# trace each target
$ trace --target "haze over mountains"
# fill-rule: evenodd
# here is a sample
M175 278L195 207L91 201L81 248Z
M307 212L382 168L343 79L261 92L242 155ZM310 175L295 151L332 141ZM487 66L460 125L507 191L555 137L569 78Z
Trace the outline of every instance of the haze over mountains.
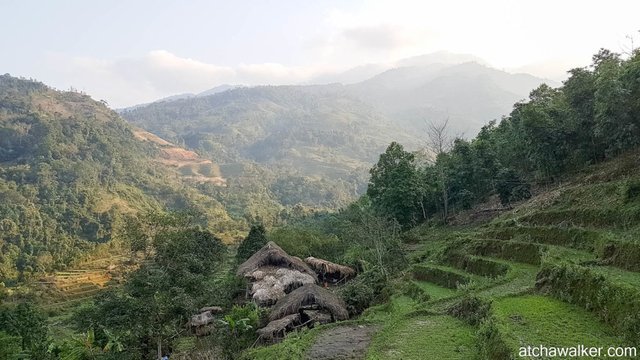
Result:
M394 124L412 132L424 130L424 124L428 121L437 122L449 118L454 131L471 137L486 123L509 113L514 103L527 97L529 92L543 82L551 86L558 86L558 82L543 79L527 74L513 74L492 68L482 59L470 54L458 54L443 51L404 59L391 64L368 64L356 67L343 72L328 73L314 77L305 84L297 85L300 90L303 86L331 84L326 89L361 101ZM157 101L168 101L212 95L237 87L225 84L197 94L181 94L162 99Z
M362 193L366 186L367 172L373 162L391 141L399 141L412 150L423 148L426 122L440 122L448 118L453 133L472 137L485 124L510 112L514 103L527 97L530 91L546 81L527 74L512 74L491 68L475 56L442 52L402 60L393 65L368 65L329 77L319 78L314 82L337 81L330 84L244 87L222 85L196 95L187 94L121 110L121 115L133 124L172 142L183 145L221 164L222 176L232 182L244 177L254 177L256 166L271 175L262 174L262 183L271 189L280 203L293 205L299 202L308 206L337 206ZM354 80L366 76L365 80L350 84Z

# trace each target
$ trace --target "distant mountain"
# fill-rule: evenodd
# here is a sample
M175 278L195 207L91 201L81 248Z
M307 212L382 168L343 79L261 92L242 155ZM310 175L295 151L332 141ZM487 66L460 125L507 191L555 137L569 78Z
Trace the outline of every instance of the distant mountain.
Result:
M212 95L229 90L235 89L243 86L241 85L235 85L223 84L210 89L199 93L195 96L199 97Z
M410 149L418 149L424 145L422 141L426 121L441 121L449 117L453 134L462 132L471 137L486 123L509 113L515 102L526 98L531 90L545 81L527 74L512 74L481 65L482 60L470 55L441 52L398 61L398 66L378 73L363 81L348 85L336 83L325 85L269 86L233 88L219 87L193 97L157 102L123 111L122 116L136 126L219 162L231 190L241 185L246 191L245 205L250 203L251 194L263 193L285 206L300 204L307 206L337 208L363 193L368 178L367 171L390 142L399 141ZM356 77L378 69L378 65L367 65L343 74L343 79Z
M548 81L526 74L511 74L474 62L452 65L440 63L430 63L430 65L401 67L389 70L360 83L347 86L346 90L348 94L370 105L400 126L413 131L423 130L425 121L440 121L450 117L450 123L456 132L464 132L469 136L474 135L484 124L493 119L498 119L510 112L514 103L527 97L531 90L545 82L553 86L559 85L552 81ZM421 63L417 58L406 63Z
M162 98L158 100L154 101L154 103L161 102L165 102L186 99L195 97L199 97L212 95L229 90L237 88L242 87L242 85L235 85L223 84L196 94L192 93L188 93L178 94ZM146 106L152 103L143 103L145 104L140 104L130 107L122 109L117 109L116 111L120 112L136 108Z
M216 230L221 235L230 234L243 226L229 217L219 201L201 190L202 184L223 190L225 183L216 164L189 151L133 128L105 105L79 93L56 91L38 82L2 75L0 79L0 251L0 281L61 268L99 244L117 238L126 216L149 210L191 210L201 215L202 225Z
M283 205L294 205L299 202L305 205L335 207L346 203L364 191L368 169L390 142L396 140L415 148L419 146L418 140L406 132L398 131L394 125L366 104L348 96L341 85L322 86L290 86L239 88L208 96L156 103L124 112L123 116L133 124L162 137L220 161L223 175L230 170L232 175L229 184L233 187L241 178L249 176L244 170L256 166L267 172L256 182L268 187Z
M388 70L406 67L424 67L434 65L454 65L469 62L476 62L480 64L488 64L484 60L473 55L467 54L452 53L445 51L440 51L432 53L403 59L399 60L394 63L382 64L368 64L359 66L340 72L332 72L321 74L304 83L307 84L326 84L339 83L345 85L358 83L369 79Z
M390 65L378 64L369 64L365 65L359 66L340 72L331 72L322 74L315 77L310 80L305 82L305 84L332 84L336 83L343 84L352 84L360 82L370 78L390 68Z

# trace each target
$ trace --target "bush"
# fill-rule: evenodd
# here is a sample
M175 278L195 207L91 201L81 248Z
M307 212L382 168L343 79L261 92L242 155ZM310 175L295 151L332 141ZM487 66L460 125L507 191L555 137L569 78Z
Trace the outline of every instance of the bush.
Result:
M498 172L496 179L495 189L498 194L502 204L507 205L514 202L530 198L531 196L530 185L519 176L515 170L511 169L503 169Z
M358 315L371 306L384 301L388 298L388 293L387 288L388 284L386 276L377 267L360 274L340 289L340 294L347 305L350 316Z
M505 342L497 326L493 320L491 319L482 323L477 333L478 339L478 352L481 359L502 360L510 360L514 358L513 354Z
M626 204L635 201L640 200L640 180L630 180L625 183L623 189L623 198Z
M473 247L472 251L477 255L484 256L493 256L504 259L528 264L539 265L541 262L541 249L539 245L532 243L526 243L514 241L488 240L474 241L471 245Z
M600 258L603 263L631 271L640 271L640 244L628 242L612 242L604 245L600 253Z
M249 303L243 306L234 306L228 314L226 314L216 327L218 337L221 341L223 351L226 357L232 359L237 358L242 351L250 347L256 339L256 330L259 326L262 318L261 310L253 303Z
M428 293L413 281L408 281L403 284L401 290L403 294L408 296L417 302L425 302L429 301L431 297Z
M491 303L480 299L476 297L465 297L459 302L450 307L446 312L450 315L460 319L473 326L478 325L491 315Z
M587 230L575 228L552 227L525 227L509 226L490 230L485 232L486 236L493 238L504 240L516 239L529 241L537 243L556 245L578 249L593 251L602 238L601 233L591 230Z
M266 235L266 230L262 224L252 226L249 233L239 246L236 255L236 260L239 264L244 262L256 252L262 248L268 241Z

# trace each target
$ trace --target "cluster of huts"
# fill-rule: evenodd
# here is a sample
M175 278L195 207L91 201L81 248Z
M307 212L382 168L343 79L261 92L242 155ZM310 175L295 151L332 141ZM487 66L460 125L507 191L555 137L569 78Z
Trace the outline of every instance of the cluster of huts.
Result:
M274 242L269 242L238 267L237 275L247 280L246 297L252 299L258 306L271 308L267 325L257 331L262 342L272 342L283 337L289 332L302 327L311 327L315 325L348 319L348 313L344 301L338 296L328 289L330 284L338 284L355 277L356 271L351 268L324 260L310 257L303 260L288 254ZM195 335L204 335L208 333L208 327L213 321L214 315L223 309L216 307L201 308L200 313L191 318L190 325Z
M343 282L355 276L357 272L349 267L310 257L303 260L297 257L289 255L275 243L269 242L238 267L237 274L248 280L247 297L251 297L258 306L271 307L269 322L265 327L258 330L258 334L263 342L268 342L283 337L286 333L304 326L309 326L348 319L348 313L344 301L338 296L326 288L330 284Z

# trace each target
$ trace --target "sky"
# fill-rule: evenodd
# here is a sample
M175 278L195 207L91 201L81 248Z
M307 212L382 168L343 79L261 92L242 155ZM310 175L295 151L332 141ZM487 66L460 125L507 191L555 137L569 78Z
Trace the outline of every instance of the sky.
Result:
M307 83L324 74L338 73L357 66L372 64L391 66L400 59L439 51L472 54L481 58L494 67L512 72L526 72L542 77L562 81L567 69L589 65L592 55L603 47L620 53L631 47L630 35L640 47L640 0L579 1L567 0L505 1L499 0L393 1L331 0L234 1L166 0L1 0L0 43L4 49L0 58L0 72L39 80L58 89L78 89L117 108L153 101L170 95L201 92L221 84L240 84L247 85Z

